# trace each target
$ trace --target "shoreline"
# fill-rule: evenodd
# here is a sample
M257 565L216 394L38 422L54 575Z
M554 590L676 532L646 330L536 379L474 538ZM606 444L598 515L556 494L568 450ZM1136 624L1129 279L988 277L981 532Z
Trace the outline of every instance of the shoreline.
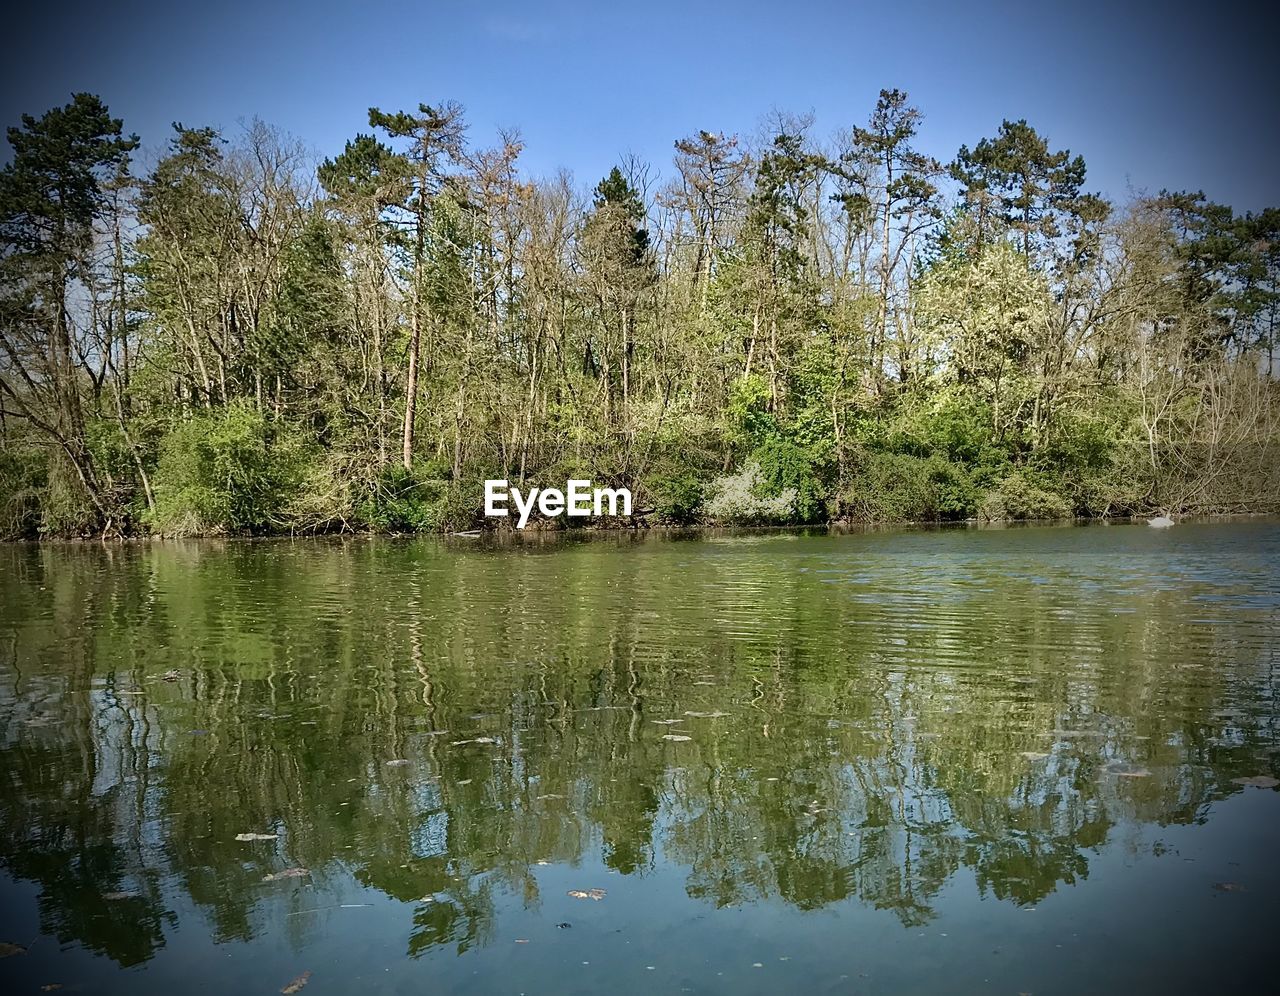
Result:
M706 536L814 534L847 535L866 533L943 531L948 530L995 530L1046 527L1055 528L1145 524L1146 516L1127 516L1002 519L908 520L889 522L868 522L844 520L805 524L734 525L698 524L683 525L653 524L558 526L532 525L520 531L513 528L486 528L464 531L381 532L369 530L344 530L303 532L197 534L183 535L143 534L123 536L57 536L0 540L2 546L126 546L194 542L254 543L360 539L411 540L425 539L518 542L619 537L662 536L693 539ZM1280 518L1280 509L1241 512L1204 513L1179 517L1176 524L1205 524Z

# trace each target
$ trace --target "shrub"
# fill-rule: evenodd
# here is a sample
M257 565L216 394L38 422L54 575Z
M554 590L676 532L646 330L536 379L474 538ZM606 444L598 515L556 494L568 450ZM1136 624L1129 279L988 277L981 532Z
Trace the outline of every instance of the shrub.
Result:
M653 475L646 483L647 488L652 496L658 521L665 524L682 525L696 522L704 499L704 483L694 472L683 470Z
M473 527L479 514L483 484L479 480L453 481L447 477L448 472L440 463L428 460L415 465L414 470L406 470L400 463L386 467L373 483L368 496L361 504L357 514L363 524L377 531L401 532L454 531Z
M788 488L773 494L767 494L760 465L755 459L747 460L737 473L717 477L708 488L708 497L703 507L705 516L713 522L729 524L759 524L791 521L795 514L796 488Z
M1071 506L1064 497L1024 471L1016 471L1007 476L987 494L981 509L982 517L991 520L1046 519L1068 517L1071 513Z
M965 468L936 455L928 458L896 453L874 453L868 455L841 495L843 513L854 519L871 522L923 521L964 518L974 514L977 502L977 492Z
M157 506L150 525L157 531L171 536L261 530L281 522L280 512L286 500L300 485L302 462L296 448L276 440L262 413L244 402L234 402L221 410L204 413L177 426L161 440L159 462L152 482Z
M753 374L739 378L732 386L728 400L726 412L733 440L748 447L757 445L778 432L777 419L769 409L771 399L769 386L762 377Z
M42 496L48 488L48 471L46 454L37 447L7 445L0 449L0 539L14 539L34 536L40 528L42 517Z
M822 486L815 472L813 459L808 451L781 437L773 437L761 444L751 455L761 471L758 493L765 496L793 492L793 517L802 522L813 522L826 518Z

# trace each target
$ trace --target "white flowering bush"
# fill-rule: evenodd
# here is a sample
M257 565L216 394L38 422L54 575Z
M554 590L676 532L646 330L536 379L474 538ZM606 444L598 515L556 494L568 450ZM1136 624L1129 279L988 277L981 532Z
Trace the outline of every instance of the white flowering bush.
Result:
M794 518L797 488L786 488L774 495L760 495L763 483L761 467L757 460L747 460L736 473L722 476L712 481L708 489L708 496L703 506L704 515L713 522L728 524L757 524L789 521Z

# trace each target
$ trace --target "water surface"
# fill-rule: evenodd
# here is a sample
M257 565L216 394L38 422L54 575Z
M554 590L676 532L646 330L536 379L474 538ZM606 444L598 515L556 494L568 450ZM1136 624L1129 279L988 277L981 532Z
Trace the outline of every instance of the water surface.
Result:
M6 992L276 992L308 971L306 993L777 992L1176 992L1271 987L1280 880L1280 791L1237 781L1280 774L1280 523L1254 521L1152 530L1137 526L523 542L338 540L0 548L0 941L29 949L0 960Z

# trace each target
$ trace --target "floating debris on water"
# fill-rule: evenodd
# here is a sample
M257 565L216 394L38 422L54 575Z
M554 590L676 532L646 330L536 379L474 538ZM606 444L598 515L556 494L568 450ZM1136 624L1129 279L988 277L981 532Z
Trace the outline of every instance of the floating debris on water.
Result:
M594 901L601 901L607 894L606 890L597 888L593 888L588 890L570 890L566 893L570 897L578 899L590 899Z
M306 986L312 973L309 969L299 975L279 991L286 996L290 996L298 992Z
M662 737L662 739L675 742L684 742L692 740L692 737L680 734L667 734Z
M268 882L277 881L286 879L306 877L310 875L309 869L300 867L292 867L276 873L269 874L263 877L262 882Z
M237 842L259 841L278 840L278 834L272 833L263 833L247 832L238 834L234 838Z
M1114 762L1106 766L1106 771L1119 777L1130 778L1142 778L1150 776L1151 772L1145 768L1137 765L1121 762Z

